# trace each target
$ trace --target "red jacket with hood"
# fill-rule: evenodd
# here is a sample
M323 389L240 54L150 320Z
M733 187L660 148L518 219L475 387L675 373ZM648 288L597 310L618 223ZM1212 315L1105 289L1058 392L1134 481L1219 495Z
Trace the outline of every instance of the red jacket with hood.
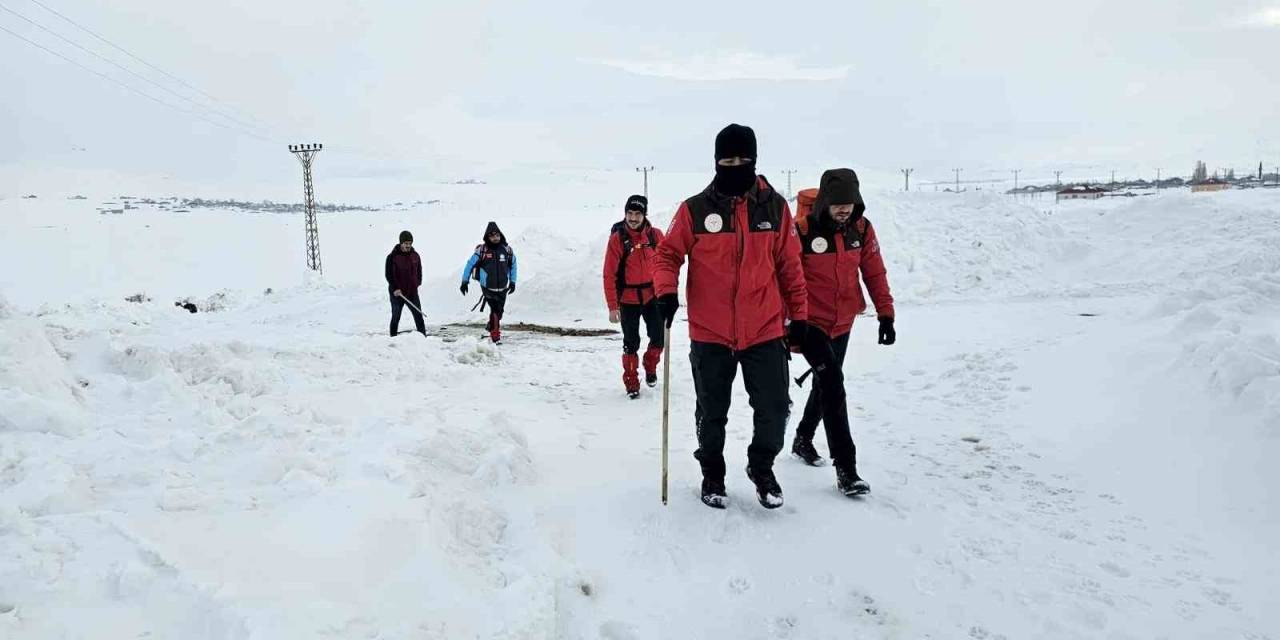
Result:
M834 339L850 331L856 316L866 309L867 304L859 278L865 282L879 317L894 318L894 303L888 283L886 270L874 227L861 213L866 209L857 186L857 176L851 170L833 170L823 174L824 189L820 190L812 210L796 224L803 255L803 265L808 294L809 323ZM854 202L854 213L842 227L837 225L828 210L829 196L824 191L833 185L831 181L844 182L843 187Z
M729 198L718 193L711 187L681 203L654 260L655 291L660 296L678 291L679 273L687 255L689 260L686 301L692 341L717 343L738 351L784 336L784 318L807 320L805 281L801 265L798 241L788 205L763 178L758 178L755 186L745 196Z
M653 283L653 265L658 245L665 235L646 219L638 230L632 230L623 221L616 224L610 232L603 268L603 286L606 300L610 311L618 310L620 304L631 305L644 305L655 298ZM624 235L630 241L631 249L621 273L626 282L619 299L619 275L624 249Z

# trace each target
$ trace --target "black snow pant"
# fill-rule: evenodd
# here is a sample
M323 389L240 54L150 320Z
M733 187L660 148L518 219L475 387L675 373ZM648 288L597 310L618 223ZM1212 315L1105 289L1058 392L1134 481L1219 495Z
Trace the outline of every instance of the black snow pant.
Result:
M398 329L402 311L406 305L403 299L397 296L392 291L390 298L392 313L390 323L390 335L395 336L399 333ZM425 326L423 316L411 306L409 310L414 320L416 331L421 332L425 334ZM419 309L421 305L417 291L410 293L402 291L403 295Z
M806 359L814 370L811 390L796 432L797 437L812 440L819 422L823 422L830 455L834 466L848 468L856 463L856 448L852 439L847 407L847 400L842 369L847 350L850 332L832 339L818 329L810 326L804 350Z
M737 351L721 345L694 341L691 346L690 356L697 400L695 414L698 448L694 455L699 460L704 478L723 481L725 474L724 446L726 437L725 431L733 384L739 363L742 368L745 386L753 412L753 436L747 451L748 463L754 469L770 469L784 442L789 399L788 394L789 375L787 350L782 340L777 339Z
M655 299L644 305L634 305L624 304L620 305L621 324L624 338L623 347L624 354L638 353L641 339L639 328L640 322L643 317L648 339L648 347L664 348L664 321Z
M486 304L490 312L489 318L485 329L491 332L500 330L500 324L504 314L505 308L505 304L508 294L506 290L495 291L485 288L483 294Z

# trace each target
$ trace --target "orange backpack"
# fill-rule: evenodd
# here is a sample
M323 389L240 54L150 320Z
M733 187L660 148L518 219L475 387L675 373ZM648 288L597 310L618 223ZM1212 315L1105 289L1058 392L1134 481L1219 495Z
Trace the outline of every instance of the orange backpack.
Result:
M794 218L797 229L800 235L804 236L808 234L809 220L809 215L816 201L820 189L814 188L808 188L797 191L797 211ZM861 241L865 234L867 224L864 218L859 217L854 227Z

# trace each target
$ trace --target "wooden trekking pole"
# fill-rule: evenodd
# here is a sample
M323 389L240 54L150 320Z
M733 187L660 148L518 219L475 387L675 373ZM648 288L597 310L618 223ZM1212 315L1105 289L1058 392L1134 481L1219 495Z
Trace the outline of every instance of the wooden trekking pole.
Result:
M665 506L668 502L668 459L669 437L669 406L670 370L671 329L668 325L664 330L664 354L663 385L661 455L661 501Z

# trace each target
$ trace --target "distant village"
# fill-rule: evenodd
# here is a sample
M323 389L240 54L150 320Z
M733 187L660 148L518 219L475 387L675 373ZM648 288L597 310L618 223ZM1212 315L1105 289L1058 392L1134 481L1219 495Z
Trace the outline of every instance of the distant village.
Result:
M1265 173L1260 163L1256 173L1238 176L1234 169L1209 174L1204 162L1198 162L1189 180L1179 177L1162 178L1158 180L1128 180L1105 182L1075 182L1063 184L1028 185L1008 190L1006 194L1019 195L1033 195L1051 193L1055 194L1055 200L1096 199L1104 197L1133 197L1152 194L1160 190L1189 188L1191 192L1213 192L1231 189L1280 188L1280 171Z

